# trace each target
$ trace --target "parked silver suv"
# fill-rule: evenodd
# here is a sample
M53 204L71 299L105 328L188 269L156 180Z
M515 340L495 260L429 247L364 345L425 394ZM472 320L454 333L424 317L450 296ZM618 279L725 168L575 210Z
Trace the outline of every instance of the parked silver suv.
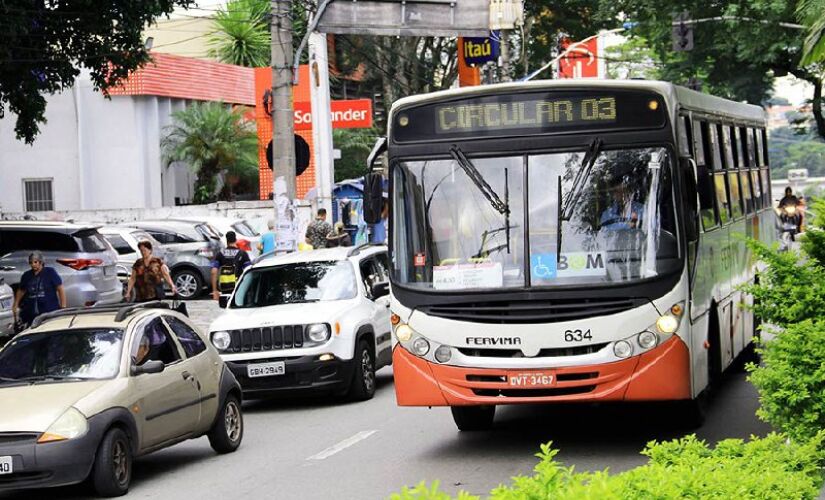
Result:
M42 252L46 265L53 267L62 278L69 308L119 302L122 297L121 286L117 276L117 255L110 245L99 233L95 226L79 225L59 222L11 221L0 221L0 277L15 290L23 273L30 269L27 256L34 250Z

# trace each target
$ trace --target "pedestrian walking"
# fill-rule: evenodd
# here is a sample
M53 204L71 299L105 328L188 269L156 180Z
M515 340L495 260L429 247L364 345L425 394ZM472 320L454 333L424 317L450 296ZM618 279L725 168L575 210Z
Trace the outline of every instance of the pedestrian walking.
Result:
M236 233L233 231L228 231L225 236L227 243L227 247L218 252L212 263L211 277L212 285L212 294L214 299L218 300L221 294L230 294L233 292L238 279L243 272L245 268L251 265L251 260L247 252L237 247Z
M171 277L168 268L160 258L153 255L153 248L150 241L139 241L138 246L141 256L133 265L125 294L127 301L131 298L134 289L136 302L141 302L164 299L165 295L164 283L168 284L173 295L177 295L177 290Z
M46 266L42 254L36 250L28 255L28 262L31 268L22 274L12 307L15 324L22 329L29 325L37 316L66 307L66 297L61 278L54 268Z
M276 234L274 230L275 224L274 220L269 220L267 224L269 230L261 236L261 240L258 246L258 248L262 255L269 253L274 252L276 248Z
M326 248L327 244L326 236L331 232L332 228L330 224L326 222L327 213L324 208L318 209L316 219L307 227L306 236L306 243L310 244L315 249Z

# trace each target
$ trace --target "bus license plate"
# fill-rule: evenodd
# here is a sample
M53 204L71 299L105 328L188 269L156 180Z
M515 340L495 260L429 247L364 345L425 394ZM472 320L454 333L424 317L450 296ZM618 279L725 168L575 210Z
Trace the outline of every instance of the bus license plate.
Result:
M271 363L251 364L247 366L247 374L249 378L272 376L281 375L285 374L285 362L273 362Z
M553 373L547 372L525 372L521 373L514 373L508 374L508 385L512 387L552 387L555 383L555 377Z
M9 474L13 473L13 463L12 456L0 456L0 475Z

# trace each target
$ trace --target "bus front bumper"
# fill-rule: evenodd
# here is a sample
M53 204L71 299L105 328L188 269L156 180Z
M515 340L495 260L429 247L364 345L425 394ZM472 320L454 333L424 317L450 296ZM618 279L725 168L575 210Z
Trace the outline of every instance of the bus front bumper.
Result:
M399 345L393 351L393 366L397 403L401 406L444 406L603 401L649 401L682 400L691 398L690 356L687 346L679 337L674 336L659 346L641 355L611 363L539 370L469 368L436 364L415 356ZM552 383L537 387L512 386L512 378L532 374L552 375Z

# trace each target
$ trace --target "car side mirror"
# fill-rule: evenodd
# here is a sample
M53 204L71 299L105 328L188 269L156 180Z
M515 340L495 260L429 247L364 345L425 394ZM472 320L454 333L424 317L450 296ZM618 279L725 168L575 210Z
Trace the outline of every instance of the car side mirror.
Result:
M148 361L142 365L137 365L132 367L132 375L148 374L159 373L164 371L165 367L164 362L157 360Z
M229 301L229 296L225 295L220 295L218 300L220 309L223 309L227 308Z
M375 299L389 295L390 291L390 286L388 282L379 282L374 284L373 285L371 291L373 298Z

